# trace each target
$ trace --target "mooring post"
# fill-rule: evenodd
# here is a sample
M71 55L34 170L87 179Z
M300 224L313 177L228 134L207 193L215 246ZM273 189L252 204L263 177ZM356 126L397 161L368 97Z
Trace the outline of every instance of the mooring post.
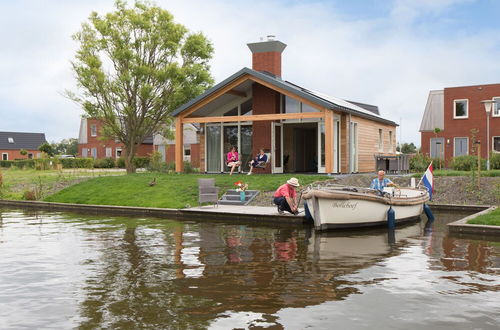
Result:
M427 217L429 222L432 223L434 220L435 219L432 212L430 208L427 204L424 204L423 209L424 207L424 211Z

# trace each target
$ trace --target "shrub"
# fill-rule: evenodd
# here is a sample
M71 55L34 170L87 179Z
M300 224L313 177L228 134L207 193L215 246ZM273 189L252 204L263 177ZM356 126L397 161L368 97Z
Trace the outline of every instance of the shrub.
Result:
M153 171L160 172L162 169L162 155L160 152L156 151L150 155L149 165L148 169L151 171Z
M133 159L134 165L137 168L145 168L149 167L150 158L148 157L136 157Z
M455 170L462 171L467 171L476 170L477 168L477 156L469 155L463 155L461 156L453 157L450 163L450 167ZM481 159L481 168L482 170L486 170L486 161L485 159Z
M60 161L63 166L63 168L93 168L94 166L94 159L92 158L61 158Z
M46 158L35 159L35 169L38 170L48 170L50 166L50 159Z
M490 154L490 168L493 169L500 169L500 153L492 153L494 154Z
M123 168L127 167L125 165L125 159L123 158L118 158L116 161L116 167L121 168Z
M199 170L195 168L194 169L189 161L184 161L184 173L190 174L188 173L194 173L199 172ZM174 171L175 169L175 163L174 165Z
M37 198L35 190L25 190L23 193L23 198L26 200L37 200Z
M115 166L115 162L113 158L111 158L107 157L109 158L97 159L94 162L94 167L97 168L114 168Z
M419 172L424 172L432 161L433 160L429 157L419 153L418 153L409 159L410 171Z

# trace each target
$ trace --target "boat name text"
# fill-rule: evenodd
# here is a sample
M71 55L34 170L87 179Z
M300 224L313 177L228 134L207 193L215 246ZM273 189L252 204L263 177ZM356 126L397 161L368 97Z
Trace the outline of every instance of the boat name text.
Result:
M340 202L333 202L333 205L331 205L335 208L343 208L355 210L358 204L358 202L342 201Z

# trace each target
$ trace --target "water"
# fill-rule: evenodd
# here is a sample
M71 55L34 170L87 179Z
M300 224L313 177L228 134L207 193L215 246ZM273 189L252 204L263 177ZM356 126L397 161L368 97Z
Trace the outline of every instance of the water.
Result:
M445 223L464 216L460 214L449 215L437 213L435 223L426 230L425 221L397 229L393 238L384 229L359 232L316 234L307 227L297 226L263 227L224 223L182 222L149 218L131 218L25 211L0 208L0 329L33 328L83 329L116 328L229 329L233 328L342 329L497 329L500 322L500 246L499 242L470 238L450 237L446 232Z

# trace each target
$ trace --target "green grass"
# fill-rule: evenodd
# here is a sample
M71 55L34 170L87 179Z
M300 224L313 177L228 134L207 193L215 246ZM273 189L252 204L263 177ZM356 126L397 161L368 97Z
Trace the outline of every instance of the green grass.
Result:
M1 168L3 183L0 189L0 198L17 200L23 198L23 194L25 190L42 189L45 193L49 193L58 187L67 186L78 180L109 175L124 175L124 172L114 171L100 171L80 169L75 169L59 171L55 170L37 170L31 169Z
M433 169L433 175L437 177L442 176L471 176L473 172L469 171L465 171L447 170L437 170ZM500 170L492 170L488 171L481 171L481 176L484 177L500 177ZM424 173L420 173L416 173L411 176L414 177L418 178L422 177ZM477 171L475 171L476 176L477 175Z
M481 215L467 222L469 224L474 224L489 225L500 226L500 208L497 208L497 209L487 214Z
M249 185L249 190L273 191L293 175L288 174L272 175L232 175L173 174L155 173L142 173L122 176L106 177L100 177L77 184L60 191L44 199L44 201L83 204L114 205L148 207L173 208L182 208L197 205L198 195L197 178L216 178L216 186L220 188L221 196L226 190L236 188L234 182L240 180ZM306 185L315 181L328 180L329 176L307 175L296 175L301 185ZM149 184L155 177L157 184L150 188Z

